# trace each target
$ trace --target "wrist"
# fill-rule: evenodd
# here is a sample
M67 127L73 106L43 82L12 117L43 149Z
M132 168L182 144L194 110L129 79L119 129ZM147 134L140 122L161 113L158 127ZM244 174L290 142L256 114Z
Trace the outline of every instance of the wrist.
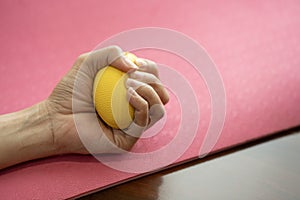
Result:
M54 141L52 127L50 118L45 101L43 101L29 108L13 113L0 116L0 131L1 129L0 138L0 169L6 167L19 163L35 159L54 155L58 154L58 149Z
M68 110L64 109L62 105L54 102L50 99L46 99L48 100L45 100L45 108L47 111L49 120L49 124L53 138L53 145L55 149L56 154L65 154L76 153L85 154L87 153L85 149L82 144L76 129L75 123L73 117L73 113L72 113Z

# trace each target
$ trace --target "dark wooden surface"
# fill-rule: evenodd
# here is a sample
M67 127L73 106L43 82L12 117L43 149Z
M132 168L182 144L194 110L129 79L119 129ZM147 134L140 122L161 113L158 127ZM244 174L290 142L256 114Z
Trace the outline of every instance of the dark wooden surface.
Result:
M153 200L210 199L241 199L245 200L262 199L281 199L290 200L300 199L300 128L298 127L245 145L194 161L140 178L81 198L81 200L105 199L132 200L138 199Z

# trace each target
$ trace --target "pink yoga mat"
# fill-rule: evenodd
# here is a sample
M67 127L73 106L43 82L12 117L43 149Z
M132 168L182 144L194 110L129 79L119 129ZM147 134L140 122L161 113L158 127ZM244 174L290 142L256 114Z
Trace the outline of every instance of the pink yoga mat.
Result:
M213 151L220 150L280 131L300 124L300 56L300 3L296 1L213 1L206 2L196 1L152 1L148 3L141 1L62 1L56 2L48 1L0 1L0 21L1 25L0 38L0 93L0 114L16 111L34 104L47 97L60 79L69 69L79 54L93 50L97 44L116 34L133 28L148 27L162 27L175 30L189 36L204 47L216 65L226 91L226 116L224 126L219 139L213 147ZM92 156L68 155L36 160L0 171L0 189L1 199L63 199L78 196L132 179L144 174L119 171L101 163ZM200 111L196 135L187 149L173 164L198 157L211 121L212 109L211 98L204 77L200 76L190 64L181 58L166 52L149 50L135 51L138 56L145 57L170 67L185 77L193 90ZM171 93L171 101L166 107L167 114L156 136L141 139L131 151L138 153L152 152L167 146L176 136L182 120L180 103L176 93ZM128 160L118 157L117 164L125 166ZM196 109L188 106L183 108L191 112ZM163 157L153 157L154 163ZM169 158L173 152L168 152L165 156ZM188 118L192 124L196 121ZM187 131L191 126L186 125Z

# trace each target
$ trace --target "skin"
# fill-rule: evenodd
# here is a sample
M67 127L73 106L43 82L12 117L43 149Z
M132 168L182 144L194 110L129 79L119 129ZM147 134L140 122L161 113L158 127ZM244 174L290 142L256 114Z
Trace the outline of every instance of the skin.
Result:
M87 87L83 90L91 94L92 89L91 85L98 70L108 65L114 66L122 71L129 73L130 78L126 85L128 89L127 92L130 104L135 108L135 114L134 123L142 127L148 128L158 121L165 113L163 105L167 103L169 99L168 93L159 81L159 76L156 64L152 61L145 59L138 59L136 63L139 67L122 56L122 50L116 46L112 46L96 51L80 55L70 70L61 80L54 89L48 98L30 107L20 111L0 116L0 169L4 168L27 161L50 156L73 153L81 154L98 153L112 153L116 151L103 141L99 141L98 147L91 152L87 150L82 143L75 125L74 118L77 116L86 123L98 123L102 129L101 134L105 136L106 140L123 150L130 150L138 139L120 130L110 128L98 118L97 122L93 121L88 121L90 116L94 115L92 97L93 96L78 92L77 96L81 96L80 102L87 106L82 106L82 109L76 110L72 110L72 98L74 94L74 83L77 78ZM100 136L86 132L87 136L93 141ZM158 105L158 109L153 109L155 112L150 112L151 108ZM150 118L150 113L155 116Z

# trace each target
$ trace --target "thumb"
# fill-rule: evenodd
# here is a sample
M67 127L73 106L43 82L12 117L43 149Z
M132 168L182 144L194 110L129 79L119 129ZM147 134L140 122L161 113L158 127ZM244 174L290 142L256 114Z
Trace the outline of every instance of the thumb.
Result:
M96 75L97 72L101 69L109 65L110 65L124 72L127 72L133 69L137 69L138 67L129 59L125 56L121 48L117 46L108 46L110 47L103 48L89 53L84 62L85 67L86 67L89 72L88 74L92 76Z
M138 66L130 59L126 56L125 56L123 52L122 56L117 59L111 63L111 67L112 66L124 72L129 72L127 71L138 69Z
M95 109L90 105L93 105L93 96L92 98L94 80L99 70L109 65L114 67L122 71L127 72L133 69L137 68L137 66L125 56L121 48L117 46L111 46L104 48L93 51L82 55L70 71L65 80L69 80L74 81L74 84L64 84L69 86L73 85L73 89L69 89L73 92L73 106L75 104L77 105L75 111L78 112L83 111L89 109Z

